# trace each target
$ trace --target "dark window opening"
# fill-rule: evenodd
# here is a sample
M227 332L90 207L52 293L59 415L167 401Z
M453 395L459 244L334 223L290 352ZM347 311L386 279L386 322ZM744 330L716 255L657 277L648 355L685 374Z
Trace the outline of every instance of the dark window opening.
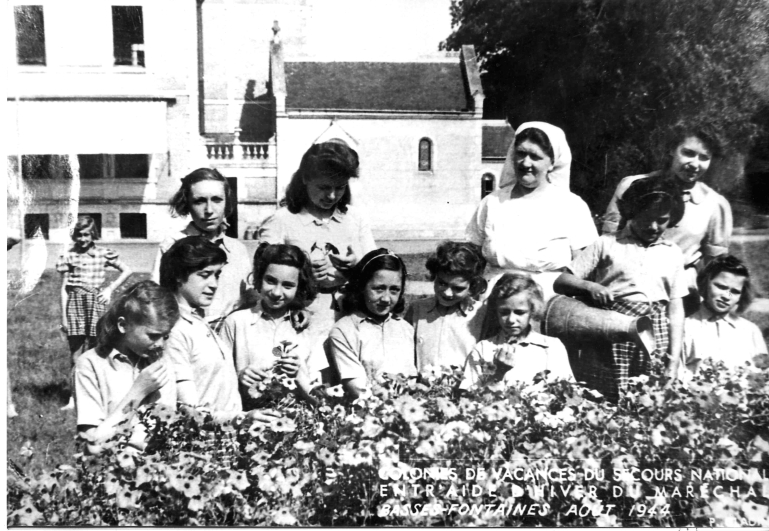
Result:
M143 28L143 14L141 6L112 6L113 37L115 65L136 66L145 67Z
M45 36L43 6L35 5L28 5L24 6L15 6L14 10L16 33L17 63L20 65L46 65Z
M96 226L97 233L101 238L102 230L102 213L83 213L79 212L77 216L88 216L93 219Z
M42 179L72 179L72 173L67 155L22 155L22 178L35 180Z
M495 178L493 174L489 173L485 173L482 177L481 186L481 199L488 195L494 191L494 184Z
M26 214L24 217L24 228L25 238L30 239L36 237L38 233L42 233L43 239L49 239L49 214Z
M115 178L149 178L149 156L145 154L120 154L114 156Z
M90 154L86 155L78 155L78 158L80 174L80 179L104 179L108 174L108 169L106 157L100 154Z
M121 238L132 239L147 239L147 218L146 214L140 213L121 213L119 216Z
M432 142L428 139L424 138L419 141L419 171L430 171L432 168Z

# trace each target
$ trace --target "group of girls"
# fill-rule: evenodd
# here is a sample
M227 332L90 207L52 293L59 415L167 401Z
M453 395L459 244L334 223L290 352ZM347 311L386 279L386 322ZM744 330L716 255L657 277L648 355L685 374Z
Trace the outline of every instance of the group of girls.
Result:
M209 408L216 422L241 422L245 415L267 423L276 413L256 408L259 384L277 375L295 381L297 397L311 401L314 386L340 384L352 398L386 373L412 375L436 366L464 368L461 388L529 381L545 370L549 378L577 378L615 401L631 376L648 373L651 357L666 357L668 378L696 369L701 360L710 356L732 364L745 362L767 350L758 328L733 312L745 308L751 294L748 270L735 257L719 256L725 240L714 237L713 222L695 250L685 250L663 237L690 214L682 188L672 177L635 178L615 196L620 232L591 237L587 228L565 230L550 221L542 232L533 218L528 225L500 225L527 201L536 200L532 214L541 214L541 201L551 196L568 212L581 215L583 202L564 188L541 192L556 181L549 173L562 171L566 144L554 147L549 138L561 138L532 125L519 129L509 157L515 180L483 201L468 228L468 242L443 242L425 263L436 293L405 308L406 268L402 259L387 249L377 249L365 218L351 203L349 180L358 176L358 154L340 140L316 144L306 152L288 187L282 207L262 224L253 263L240 242L226 236L226 217L232 205L227 182L215 169L198 169L186 177L171 203L174 213L191 217L190 225L161 244L152 280L136 284L117 299L95 327L95 346L75 361L75 397L79 430L96 450L132 406L174 397L176 402ZM583 298L595 306L631 315L649 315L653 318L656 348L650 353L631 342L577 349L537 332L543 309L553 291ZM65 275L63 302L69 331L78 320L70 279L95 276L81 260L98 257L93 268L115 267L124 273L109 287L114 290L130 272L111 251L96 252L92 234L82 245L76 229L75 246L58 267ZM701 156L712 152L687 138L674 155L671 175L681 173L696 184L702 173ZM684 299L695 293L697 310L685 321ZM525 252L502 241L508 232L514 234ZM248 295L251 284L256 295L247 307L234 311ZM698 206L710 192L687 193ZM690 276L692 269L701 271L693 293ZM486 271L487 262L507 270L500 274ZM97 288L103 281L103 273L91 283ZM696 171L686 159L697 160Z

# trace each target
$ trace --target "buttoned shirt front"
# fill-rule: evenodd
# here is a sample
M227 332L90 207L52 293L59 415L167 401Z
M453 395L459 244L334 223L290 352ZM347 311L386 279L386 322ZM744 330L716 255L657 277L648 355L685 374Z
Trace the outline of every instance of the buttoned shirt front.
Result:
M683 266L683 257L680 249L674 244L662 238L653 243L646 245L633 235L629 225L618 234L604 235L577 255L569 267L574 275L612 289L616 298L632 301L650 302L657 301L665 301L686 296L688 292L688 284Z
M222 340L233 352L236 370L238 373L249 366L255 365L257 369L267 369L272 368L278 358L272 352L274 347L279 346L282 341L287 341L297 346L295 352L312 378L329 365L322 351L316 351L316 355L312 355L310 336L307 329L298 333L293 326L288 312L283 318L274 319L264 312L260 303L253 308L237 311L231 314L226 318L221 331Z
M98 426L112 413L127 395L140 373L146 366L145 359L134 363L125 355L115 349L105 356L99 354L94 348L79 356L75 364L74 379L77 426ZM142 406L156 402L175 408L177 397L175 379L172 366L164 356L154 363L165 363L169 372L169 382L153 393L149 394L142 402Z
M556 378L574 380L567 352L561 341L556 338L542 335L531 330L526 336L515 341L508 340L502 332L489 339L480 341L468 356L465 365L465 375L461 387L467 389L477 384L484 371L483 367L484 363L493 363L497 350L503 345L512 343L514 348L512 368L505 373L503 380L504 385L511 385L517 382L532 382L535 375L546 370L550 371L547 378L551 380Z
M69 273L66 284L71 287L99 288L105 281L106 268L122 269L126 266L119 260L117 252L111 249L100 247L93 244L88 250L81 252L74 247L59 258L55 267L59 273Z
M273 244L283 243L297 246L309 255L315 246L325 250L325 244L330 243L344 256L347 252L347 247L350 246L358 259L376 248L370 227L364 215L352 205L348 205L346 213L336 209L330 218L321 219L311 214L306 208L297 214L293 214L284 206L263 222L259 230L258 240ZM338 277L322 281L323 287L331 287L343 284L345 278Z
M381 373L415 375L416 371L414 356L414 329L409 323L400 318L390 316L382 322L377 322L363 313L358 311L342 318L332 328L327 341L327 347L342 380L357 378L378 379Z
M754 356L767 353L767 347L760 330L755 324L741 317L728 314L716 314L703 305L697 312L686 318L684 325L684 345L682 353L684 364L684 370L691 374L697 371L702 360L710 358L714 361L720 361L730 368L744 365L748 362L752 364ZM684 374L684 379L689 375Z
M180 317L170 334L165 349L165 354L173 365L177 383L190 382L194 384L198 399L198 405L205 406L217 411L238 412L243 410L238 388L237 377L231 351L219 338L202 317L180 302Z
M483 303L471 300L446 308L438 304L435 297L431 296L425 299L415 300L406 312L405 319L415 328L416 359L419 370L423 370L426 366L462 367L468 354L480 339L487 306Z
M221 246L227 256L227 262L222 269L218 281L218 286L211 305L205 309L206 321L212 321L220 319L230 313L241 300L241 296L248 287L248 277L252 269L252 259L243 243L220 232L213 242ZM153 280L159 282L159 264L163 254L177 241L188 236L199 236L203 234L191 221L185 229L168 237L160 244L153 273Z

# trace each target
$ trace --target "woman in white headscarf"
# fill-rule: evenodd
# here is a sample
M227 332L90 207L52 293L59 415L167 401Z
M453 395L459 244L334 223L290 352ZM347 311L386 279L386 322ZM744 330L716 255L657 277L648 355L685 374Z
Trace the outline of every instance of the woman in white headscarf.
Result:
M569 175L571 155L564 133L560 128L543 122L528 122L519 127L507 158L498 189L483 199L466 229L466 239L482 246L484 256L493 268L528 273L539 283L548 299L553 295L552 285L560 272L570 263L575 252L592 243L598 236L590 211L582 199L569 191Z

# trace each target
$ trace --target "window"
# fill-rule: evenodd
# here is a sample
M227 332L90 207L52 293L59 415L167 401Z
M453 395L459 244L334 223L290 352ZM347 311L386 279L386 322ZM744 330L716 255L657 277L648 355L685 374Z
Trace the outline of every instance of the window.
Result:
M27 180L38 179L72 179L72 174L71 169L67 155L22 155L22 178Z
M140 213L122 213L119 215L120 223L120 228L121 238L132 239L147 239L147 223L146 214Z
M419 171L430 171L432 168L432 142L426 138L422 138L419 143Z
M25 238L30 239L36 237L39 231L45 240L49 238L49 214L26 214L24 217L24 228Z
M14 12L16 32L17 63L20 65L46 65L45 36L43 10L43 6L37 5L14 6Z
M89 154L87 155L78 155L78 159L81 179L137 178L149 178L149 164L150 156L146 154Z
M93 219L96 226L97 234L100 236L102 233L102 213L88 213L78 212L78 216L88 216Z
M488 195L494 191L494 184L495 178L493 174L489 173L485 173L482 177L481 184L481 199Z
M143 24L143 14L141 6L112 6L113 38L113 44L115 65L138 66L145 67Z

